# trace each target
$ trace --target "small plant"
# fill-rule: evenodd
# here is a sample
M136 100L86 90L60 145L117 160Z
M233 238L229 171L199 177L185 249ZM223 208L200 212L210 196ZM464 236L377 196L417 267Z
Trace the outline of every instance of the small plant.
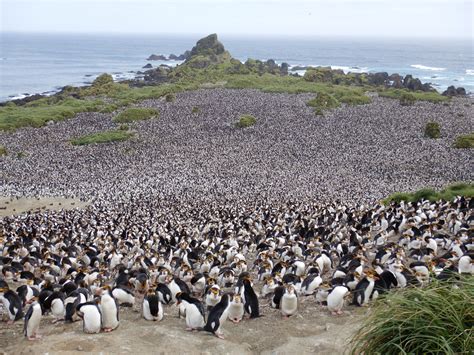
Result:
M200 112L200 111L199 107L193 107L191 112L194 114L196 114Z
M459 182L451 185L449 185L440 191L436 191L430 188L424 188L417 191L413 193L405 192L398 192L394 193L382 201L386 206L392 202L399 203L402 201L409 202L416 202L422 199L429 200L433 202L441 200L453 200L457 196L474 197L474 184L466 183Z
M248 115L242 115L239 120L236 124L236 127L241 128L246 128L252 126L256 124L256 119L254 116L250 115L246 114Z
M441 134L440 127L439 123L435 122L428 122L425 126L424 136L428 138L434 138L432 139L439 138Z
M320 91L315 98L307 102L308 107L309 106L314 107L316 115L321 115L323 114L323 110L332 109L336 108L340 106L340 102L332 95L327 93L321 92Z
M173 93L168 93L167 95L166 93L165 100L167 102L174 102L176 98L175 94Z
M129 126L126 124L121 124L118 129L122 131L127 131L129 130Z
M2 145L0 145L0 156L6 156L8 153L6 148Z
M415 96L413 94L409 93L402 93L399 100L401 105L404 106L410 106L414 104L416 100Z
M129 108L117 115L113 120L114 122L121 123L129 123L134 121L145 120L153 118L158 116L159 112L155 109L151 108L147 108L133 107L134 108Z
M132 137L134 134L123 130L111 130L109 131L105 131L91 134L82 136L71 140L71 145L77 145L81 146L82 145L97 144L108 143L116 141L124 141Z
M16 154L17 159L22 159L26 157L27 157L27 153L26 153L22 151L21 151L17 153L17 156Z
M454 147L457 148L461 148L465 149L474 148L474 133L470 133L470 134L458 136L455 141L454 143Z

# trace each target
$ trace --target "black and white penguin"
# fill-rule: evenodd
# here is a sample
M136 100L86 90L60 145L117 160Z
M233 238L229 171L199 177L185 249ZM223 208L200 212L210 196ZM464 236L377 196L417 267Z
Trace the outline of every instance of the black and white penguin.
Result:
M176 298L179 306L182 302L185 306L186 320L186 330L192 331L190 330L196 330L201 328L206 324L204 319L205 315L205 311L203 306L201 302L197 299L192 297L187 293L177 293Z
M162 283L158 283L156 287L156 293L163 304L170 304L172 301L172 294L170 290L166 284Z
M55 323L59 321L64 319L65 315L64 296L64 294L60 291L55 291L49 295L44 302L43 306L45 311L46 310L50 310L54 317L53 323Z
M243 318L245 312L243 303L240 295L238 294L233 294L229 303L228 310L228 312L227 310L229 320L230 320L235 323L239 323Z
M208 309L208 310L216 305L221 299L221 294L220 287L217 285L212 285L207 291L205 297L205 302Z
M17 293L9 289L8 285L5 282L0 289L0 301L2 301L5 310L7 310L8 318L9 318L8 325L12 324L16 321L21 319L24 315L22 306L22 302L20 298Z
M152 321L161 321L163 318L163 308L158 296L156 294L154 289L150 289L147 296L145 297L142 308L143 317L147 320Z
M304 280L301 287L301 294L308 296L308 295L312 295L322 282L322 278L316 273L312 273L307 276Z
M246 277L243 281L243 286L244 286L243 290L244 308L247 313L250 314L250 318L256 318L260 317L259 307L259 303L258 298L254 290L251 285L250 279Z
M100 307L102 318L102 327L105 332L109 332L115 329L119 326L119 306L116 301L113 297L109 286L104 286L103 289L100 301Z
M37 301L37 297L33 297L32 300L33 302L29 308L25 316L24 321L24 333L28 340L36 340L42 338L38 333L39 328L42 316L42 310L40 305Z
M369 271L366 274L366 275L357 285L354 291L353 298L353 304L360 306L367 306L375 286L375 280L378 279L378 276L375 276L373 272Z
M39 295L39 292L37 288L33 287L28 284L20 286L16 289L16 291L22 301L23 306L30 303L33 297Z
M112 295L119 305L129 307L133 306L135 303L135 299L134 292L127 286L123 285L119 285L112 289Z
M87 300L84 294L76 290L67 295L67 296L64 301L65 309L65 320L67 323L76 321L74 316L76 313L77 306L82 303L86 303L88 301ZM41 297L41 292L40 295Z
M222 297L220 302L214 306L210 312L206 323L203 329L205 331L211 332L219 338L224 339L223 333L221 328L226 319L228 315L227 310L229 305L229 301L230 295L225 293Z
M332 315L338 315L342 314L342 309L344 304L344 300L347 295L350 295L348 286L340 285L333 288L329 293L327 297L327 306Z
M281 300L285 292L285 287L281 285L275 288L273 296L270 304L272 308L278 309L280 308Z
M78 304L76 309L77 313L83 320L83 329L84 333L92 334L100 332L102 327L102 318L100 308L99 309L100 298L97 298L95 301L83 303Z
M295 314L296 314L298 307L298 300L297 296L296 291L293 285L289 284L291 285L286 285L285 290L280 302L280 311L283 317L289 317Z

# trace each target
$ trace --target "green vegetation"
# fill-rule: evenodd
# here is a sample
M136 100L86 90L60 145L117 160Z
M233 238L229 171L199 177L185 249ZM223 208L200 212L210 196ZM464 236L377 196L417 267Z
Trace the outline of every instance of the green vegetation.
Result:
M134 134L127 131L121 130L110 130L108 131L100 132L82 136L71 140L71 144L80 146L83 145L95 144L108 143L116 141L124 141L132 137Z
M18 152L16 155L17 159L22 159L27 157L28 155L28 154L22 151Z
M113 119L114 122L121 123L129 123L134 121L145 120L156 117L160 114L156 109L148 108L132 107L134 108L129 108L122 112Z
M425 126L424 136L426 137L436 139L434 138L439 138L441 134L441 131L439 123L435 122L428 122Z
M457 148L465 148L463 149L470 148L474 148L474 132L466 135L462 135L457 137L454 143L454 147Z
M339 101L332 95L323 92L318 94L315 98L307 102L308 107L309 106L314 107L316 115L322 115L324 110L332 109L336 108L340 106L340 105Z
M257 120L256 119L254 116L250 115L242 115L239 120L235 125L236 127L241 128L246 128L255 125Z
M124 131L125 131L129 130L129 126L126 124L121 124L118 129Z
M8 153L6 148L4 147L6 146L0 145L0 157L2 156L6 156Z
M446 187L444 190L438 191L428 188L421 189L413 193L403 192L398 192L391 195L383 201L386 205L392 202L400 203L401 201L410 202L416 202L422 199L426 199L432 201L447 200L453 200L457 196L474 197L474 183L456 183Z
M417 101L426 101L434 103L445 102L450 100L450 98L446 96L443 96L437 92L409 91L405 89L380 89L378 92L379 96L388 98L399 99L402 105L402 100L405 104L409 105Z
M174 102L176 98L176 95L173 93L169 93L165 95L165 98L166 102Z
M434 281L424 288L407 288L391 292L377 301L371 313L354 337L351 342L353 354L470 354L474 348L474 309L473 305L474 293L474 278L470 276L459 276L459 281L455 281L457 286L453 287L452 281L448 282Z
M196 114L200 112L200 111L199 107L193 107L191 112L194 114Z

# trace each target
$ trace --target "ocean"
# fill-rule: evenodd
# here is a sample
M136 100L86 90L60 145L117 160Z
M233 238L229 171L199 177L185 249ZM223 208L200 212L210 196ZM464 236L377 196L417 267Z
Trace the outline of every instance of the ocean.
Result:
M85 85L91 83L95 77L104 72L112 74L116 80L131 78L147 64L146 58L152 54L162 54L167 56L172 53L178 55L191 48L202 35L179 36L175 35L112 35L54 34L0 33L0 102L37 93L51 94L66 85ZM462 86L469 92L474 93L474 57L472 40L455 40L343 38L327 38L313 37L295 38L218 36L220 40L235 58L244 61L248 58L264 60L272 58L278 63L286 62L292 66L328 66L354 72L374 72L385 71L389 73L410 74L432 84L439 91L445 90L449 85ZM179 63L171 61L164 62L152 61L153 67L162 64L175 65Z

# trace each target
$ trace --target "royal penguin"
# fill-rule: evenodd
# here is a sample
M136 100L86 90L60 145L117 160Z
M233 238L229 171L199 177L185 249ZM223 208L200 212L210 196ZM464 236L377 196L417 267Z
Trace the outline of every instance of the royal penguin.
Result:
M202 328L205 324L204 318L205 316L205 311L203 306L201 302L197 299L192 297L187 293L177 293L176 298L179 306L182 302L185 306L186 320L186 326L188 327L185 329L190 331L195 330Z
M323 282L318 288L316 294L316 302L321 305L326 305L327 303L327 298L331 289L332 289L331 285L327 282Z
M105 332L109 332L115 329L119 326L119 306L116 301L113 297L109 286L104 286L100 300L100 307L102 318L102 327Z
M297 296L296 291L293 285L290 284L285 286L285 290L282 296L280 303L280 311L283 317L288 317L293 315L296 314L298 307L298 300Z
M227 310L229 305L229 301L230 295L228 294L224 294L220 301L217 305L213 307L208 316L208 318L203 330L213 333L217 338L224 339L223 333L221 328L223 324L228 316Z
M217 285L212 285L207 291L205 297L205 302L208 309L209 309L215 306L221 299L221 294L220 287Z
M156 295L155 290L151 289L148 292L148 293L143 302L142 309L143 316L146 320L153 321L161 321L163 318L163 308L158 296Z
M8 323L10 325L19 320L23 317L24 313L23 314L22 302L20 298L17 293L9 289L8 285L4 281L0 288L0 301L2 301L4 308L7 312L9 320Z
M261 294L262 297L265 297L273 293L278 285L275 281L273 277L269 276L265 278L264 283L262 287Z
M250 318L256 318L260 317L259 308L259 303L258 298L252 286L249 278L245 278L243 281L243 290L244 308L246 312L250 315Z
M349 287L342 285L340 285L335 287L331 290L327 296L327 306L332 315L339 315L343 313L342 310L344 303L344 299L350 294Z
M24 333L28 340L36 340L42 338L38 333L39 328L42 316L42 310L40 304L36 301L37 297L32 298L33 303L30 306L25 316L24 321Z
M368 271L365 277L359 281L354 291L353 300L353 304L359 306L367 306L375 286L375 281L379 277L373 274L375 273Z
M278 309L280 308L281 300L285 292L285 287L281 285L280 285L275 288L270 304L272 308Z
M102 318L101 311L99 306L100 302L100 298L98 298L93 301L84 303L81 303L77 305L76 311L79 317L83 319L83 332L88 334L92 334L99 333L102 327Z
M308 295L312 295L322 282L322 278L317 274L316 273L312 273L307 276L304 280L301 287L301 294L308 296Z
M170 304L172 301L172 294L170 290L166 284L162 283L158 283L156 287L156 293L160 300L163 304Z
M128 287L124 285L119 285L112 289L112 295L119 305L127 307L132 307L135 303L135 297L133 291Z
M55 291L49 295L44 302L44 308L50 310L52 314L54 317L53 323L55 323L61 320L64 320L65 314L64 298L64 294L60 291Z
M231 297L228 308L228 312L227 310L229 320L230 320L235 323L239 323L243 318L245 312L244 307L241 297L239 294L233 294Z

